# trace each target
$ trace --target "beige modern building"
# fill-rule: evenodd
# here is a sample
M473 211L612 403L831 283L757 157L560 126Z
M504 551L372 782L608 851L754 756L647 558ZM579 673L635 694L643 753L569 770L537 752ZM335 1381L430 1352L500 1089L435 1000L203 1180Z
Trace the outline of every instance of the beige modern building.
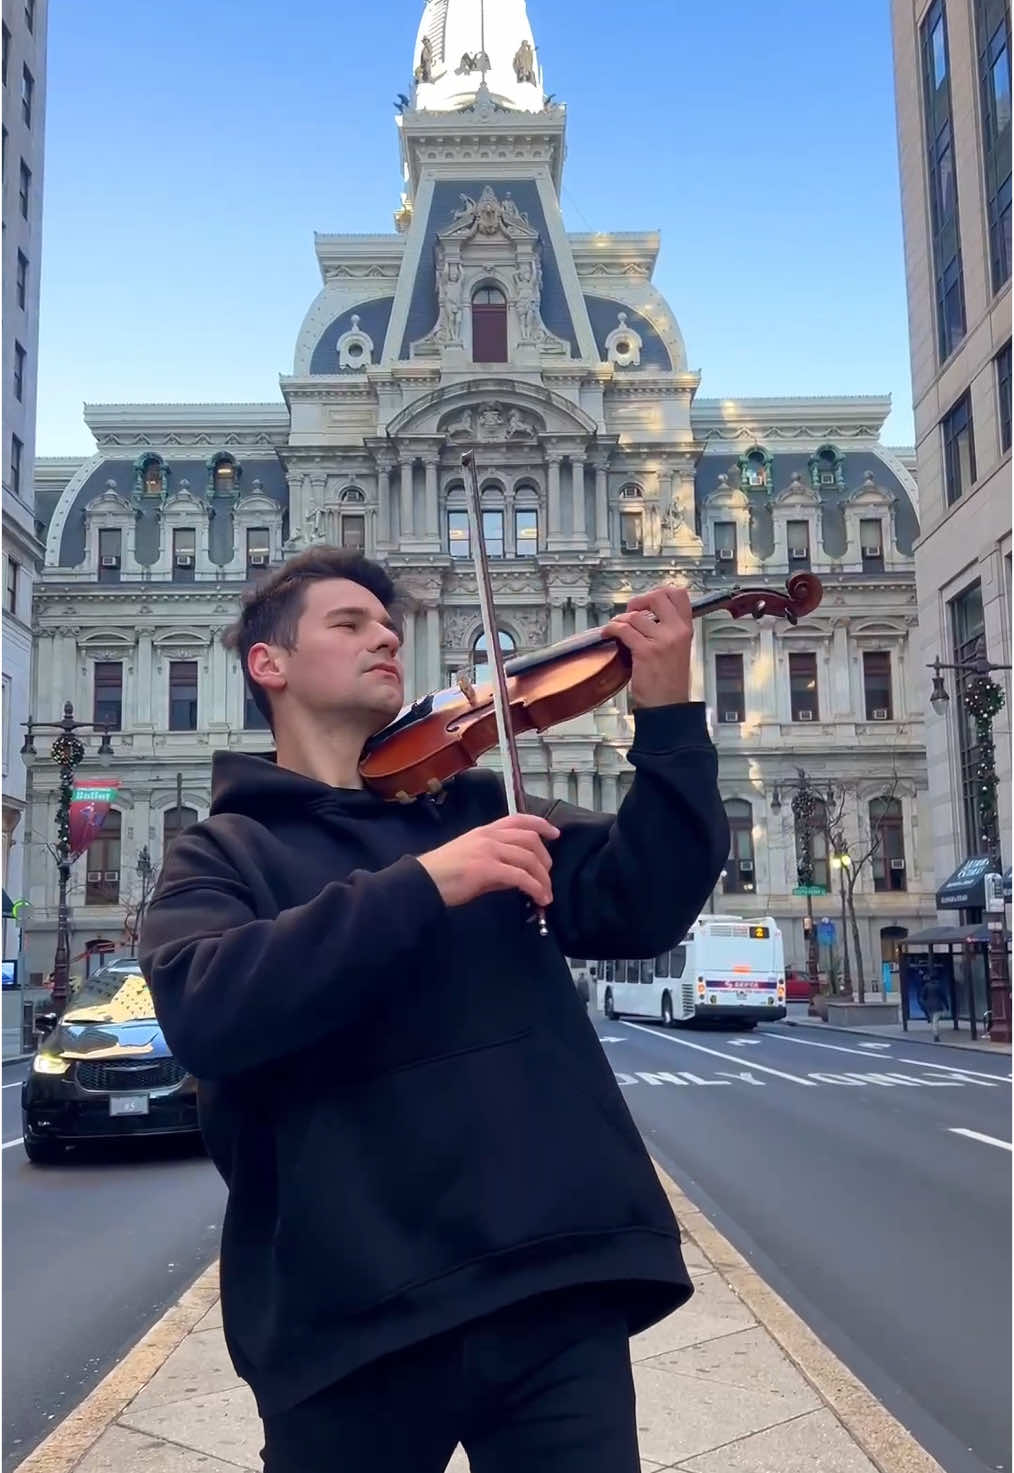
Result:
M921 532L914 548L923 660L957 664L980 656L997 665L1011 664L1011 108L1010 9L1005 0L893 0L893 29ZM962 676L953 670L942 672L951 699L945 716L928 715L925 727L933 834L933 861L938 887L969 857L982 852L975 780L975 730L959 700ZM1004 867L1009 867L1011 818L1010 671L993 670L1007 701L994 726ZM928 706L932 673L926 670L925 695Z

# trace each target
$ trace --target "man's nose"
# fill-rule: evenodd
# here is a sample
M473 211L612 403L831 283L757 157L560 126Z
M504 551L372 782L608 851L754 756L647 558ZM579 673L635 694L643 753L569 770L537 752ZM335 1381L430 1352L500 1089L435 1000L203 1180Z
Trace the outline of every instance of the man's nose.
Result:
M397 631L385 625L379 627L378 648L386 647L392 654L396 654L401 644L401 638Z

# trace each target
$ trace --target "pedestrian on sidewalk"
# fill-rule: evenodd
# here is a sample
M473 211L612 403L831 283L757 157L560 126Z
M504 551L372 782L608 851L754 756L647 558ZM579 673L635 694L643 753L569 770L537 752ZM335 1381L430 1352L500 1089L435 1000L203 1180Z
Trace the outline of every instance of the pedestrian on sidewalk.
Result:
M265 1473L441 1473L460 1440L476 1473L631 1473L639 1467L628 1338L680 1306L692 1293L669 1204L573 983L565 957L650 957L679 942L705 903L728 855L729 836L703 704L689 701L692 617L686 592L664 587L636 597L607 628L632 654L633 782L616 816L533 798L529 814L508 816L501 776L475 768L413 803L384 802L361 782L363 743L398 715L403 699L399 595L385 568L353 552L314 546L253 587L227 642L238 650L250 694L273 728L275 752L214 754L210 816L174 840L145 920L139 953L171 1051L200 1081L201 1122L209 1152L229 1187L221 1255L222 1316L233 1365L253 1389L265 1427ZM540 937L532 906L545 907L550 935Z

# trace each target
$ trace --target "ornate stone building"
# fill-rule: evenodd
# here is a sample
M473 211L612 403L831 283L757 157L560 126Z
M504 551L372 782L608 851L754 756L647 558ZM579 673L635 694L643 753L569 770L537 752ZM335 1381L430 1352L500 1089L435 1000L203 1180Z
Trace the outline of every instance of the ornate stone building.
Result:
M120 808L75 878L74 951L100 935L116 940L138 889L136 858L145 844L156 862L181 821L187 822L208 812L211 750L267 746L234 660L219 643L244 584L262 568L317 540L359 547L389 564L413 599L403 646L409 697L449 684L460 670L485 661L461 474L461 449L475 445L503 646L524 652L604 621L635 592L670 579L698 594L813 568L826 582L824 605L801 624L736 623L723 613L703 619L695 645L694 690L710 707L735 842L717 909L776 915L787 930L787 958L804 960L789 790L798 769L853 785L848 838L859 851L871 803L897 775L888 852L858 887L866 965L879 964L883 928L912 927L933 910L923 823L922 672L912 666L916 497L911 455L880 444L886 399L701 400L675 315L652 281L660 240L654 233L568 234L560 210L566 109L547 100L523 0L491 7L429 0L415 41L415 91L398 116L405 190L391 236L317 236L322 287L303 320L279 405L120 405L86 409L97 452L87 462L40 461L36 493L48 527L46 571L35 601L39 651L35 715L52 718L64 700L119 727L113 760L91 770L121 781ZM630 784L630 717L623 699L520 747L529 789L612 811ZM54 940L56 878L41 846L55 819L55 771L41 758L33 766L32 969L48 971Z

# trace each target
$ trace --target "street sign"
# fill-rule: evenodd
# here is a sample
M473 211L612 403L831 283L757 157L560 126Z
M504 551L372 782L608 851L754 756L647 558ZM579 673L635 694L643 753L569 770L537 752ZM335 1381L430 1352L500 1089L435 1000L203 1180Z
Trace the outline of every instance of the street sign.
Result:
M821 921L818 926L817 931L818 940L820 944L829 946L834 944L836 932L834 923L830 921Z
M794 896L822 896L828 893L827 888L822 886L796 886L792 892Z

